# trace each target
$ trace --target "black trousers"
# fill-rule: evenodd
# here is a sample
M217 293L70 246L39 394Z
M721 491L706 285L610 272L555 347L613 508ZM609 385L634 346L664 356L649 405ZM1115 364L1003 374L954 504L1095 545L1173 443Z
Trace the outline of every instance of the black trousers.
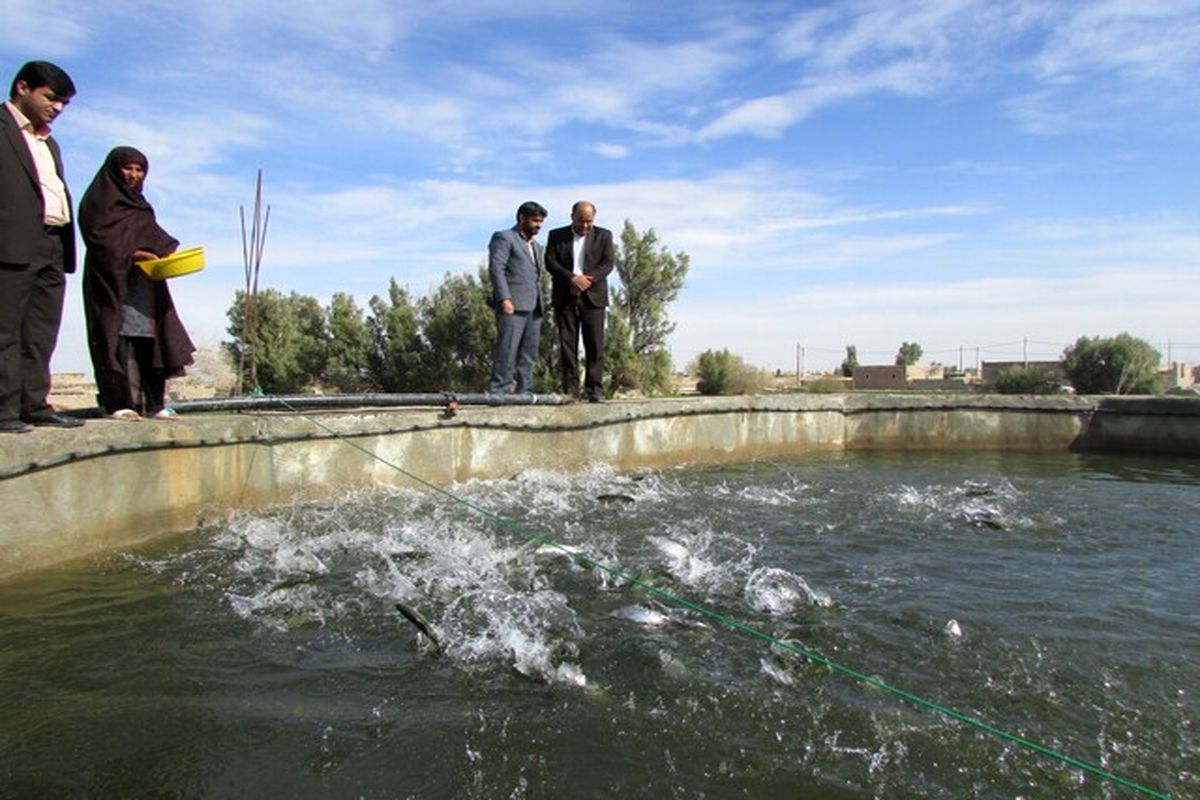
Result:
M603 398L603 364L605 319L606 309L592 307L580 298L571 303L555 310L555 321L557 327L560 351L560 362L563 394L574 396L579 392L578 342L582 332L585 356L585 369L584 384L586 397Z
M64 250L59 235L48 233L40 240L34 264L0 264L0 421L44 415L51 410L46 398L50 390L50 360L56 344L61 321L66 282L63 262Z
M119 336L116 354L118 360L125 368L125 381L113 381L109 397L101 398L106 411L110 414L121 409L131 409L144 416L151 416L165 408L166 373L162 365L161 353L157 340L153 337L135 337Z

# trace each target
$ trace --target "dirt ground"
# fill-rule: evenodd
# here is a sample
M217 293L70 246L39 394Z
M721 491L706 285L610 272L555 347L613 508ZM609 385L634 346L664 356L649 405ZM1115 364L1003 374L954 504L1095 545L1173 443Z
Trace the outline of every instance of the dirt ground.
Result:
M234 382L234 372L220 353L203 348L194 354L195 363L188 368L186 376L168 381L167 396L169 400L183 400L200 399L229 395ZM52 386L49 400L52 406L60 411L90 408L97 406L96 387L91 374L74 373L55 373L52 377Z

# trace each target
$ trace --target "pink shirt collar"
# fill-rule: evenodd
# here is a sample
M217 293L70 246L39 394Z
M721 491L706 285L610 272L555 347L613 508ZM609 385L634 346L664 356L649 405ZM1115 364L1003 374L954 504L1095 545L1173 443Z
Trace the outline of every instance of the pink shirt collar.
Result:
M32 123L11 100L5 100L4 104L13 116L19 127L32 133L36 136L43 139L48 138L51 134L51 128L46 124L39 129L35 129Z

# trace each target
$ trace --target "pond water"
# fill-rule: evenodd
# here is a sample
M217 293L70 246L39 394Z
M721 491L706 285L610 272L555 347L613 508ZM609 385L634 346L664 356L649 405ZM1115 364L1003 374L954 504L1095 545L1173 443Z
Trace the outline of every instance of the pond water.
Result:
M625 574L801 649L1172 797L1200 796L1200 539L1200 466L1190 461L1069 454L851 453L636 474L524 472L509 480L465 482L448 490L498 521L431 490L384 490L231 517L222 527L0 583L0 797L597 798L613 797L1030 798L1149 796L899 697L630 583ZM427 627L433 642L397 605Z

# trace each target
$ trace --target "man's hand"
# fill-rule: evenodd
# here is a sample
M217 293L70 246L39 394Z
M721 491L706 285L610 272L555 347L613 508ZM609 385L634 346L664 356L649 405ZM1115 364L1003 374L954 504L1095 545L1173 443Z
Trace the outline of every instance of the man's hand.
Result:
M571 278L571 284L574 294L582 293L590 289L593 283L593 279L587 275L576 275Z
M500 306L501 313L507 315L511 315L515 313L515 305L511 299L506 298L501 301Z

